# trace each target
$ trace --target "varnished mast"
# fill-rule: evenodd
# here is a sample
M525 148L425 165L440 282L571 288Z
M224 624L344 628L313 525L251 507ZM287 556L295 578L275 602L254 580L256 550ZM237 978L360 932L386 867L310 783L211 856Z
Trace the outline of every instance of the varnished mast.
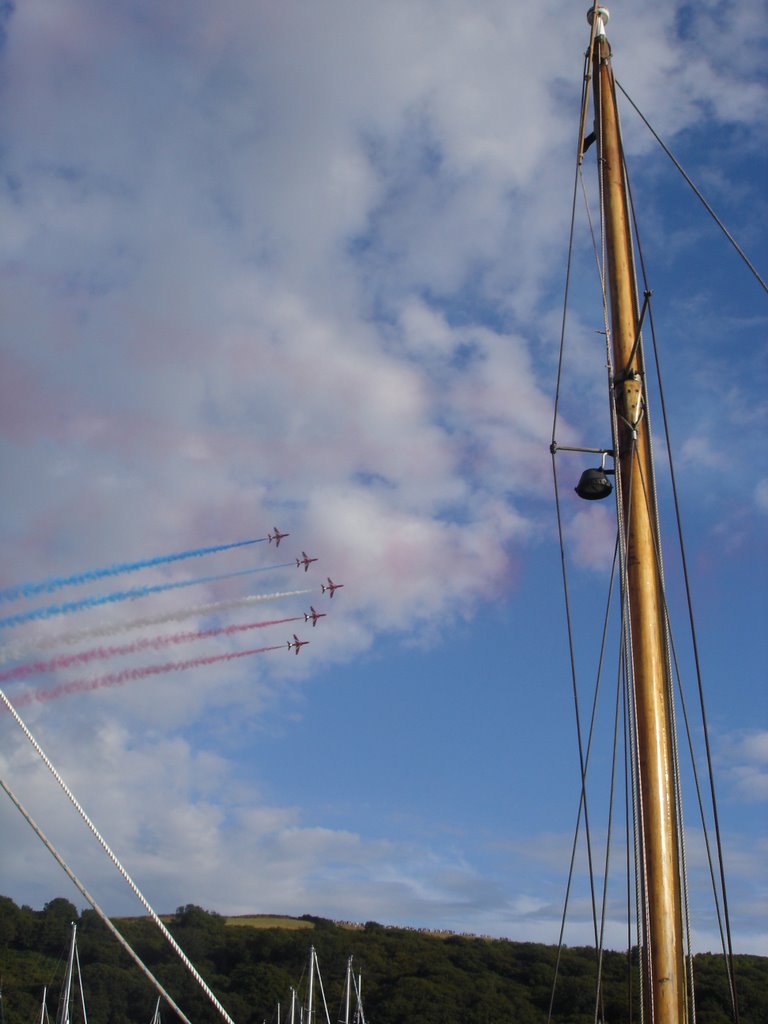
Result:
M642 842L641 886L644 906L641 943L647 1018L655 1024L684 1024L687 1020L687 993L682 923L679 844L677 824L672 726L670 716L669 660L664 622L657 522L648 422L645 414L644 375L641 347L637 344L639 316L625 175L609 46L604 29L609 12L597 7L592 68L595 103L595 137L604 210L613 367L613 397L617 426L615 454L626 570L626 602L631 637Z

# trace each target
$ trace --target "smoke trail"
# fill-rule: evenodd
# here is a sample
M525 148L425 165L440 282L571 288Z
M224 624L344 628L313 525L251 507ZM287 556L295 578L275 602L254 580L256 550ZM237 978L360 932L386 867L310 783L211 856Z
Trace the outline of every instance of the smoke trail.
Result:
M249 606L263 602L304 595L311 592L308 588L298 590L260 595L250 595L242 598L215 602L193 606L167 613L145 617L121 623L115 623L92 627L44 638L25 644L19 644L5 648L0 648L0 663L22 658L33 652L49 649L63 645L71 645L98 638L123 634L138 629L169 623L181 622L186 619Z
M87 692L122 684L126 682L137 681L151 676L205 666L220 662L228 661L274 650L285 649L285 644L279 644L242 651L181 661L124 670L88 680L71 682L47 689L39 689L23 695L13 703L16 708L29 705L35 702L44 702L75 693Z
M0 601L9 601L34 596L41 593L51 593L66 586L77 585L110 576L133 572L145 568L224 551L265 541L266 537L249 539L222 545L193 549L129 563L123 563L91 570L65 577L53 577L43 581L19 584L15 586L0 590Z
M33 621L46 619L60 615L101 606L105 604L137 599L166 591L277 569L289 566L293 563L282 563L274 565L162 584L149 585L124 591L115 592L104 595L96 595L75 601L52 605L19 613L0 619L0 628L7 628Z
M192 631L183 632L169 635L143 638L131 643L106 647L100 647L68 655L58 655L48 660L26 663L4 671L0 673L0 683L22 679L31 675L45 673L112 657L133 654L147 649L157 650L167 646L220 636L228 636L253 629L294 622L302 620L303 616L293 616L285 618Z

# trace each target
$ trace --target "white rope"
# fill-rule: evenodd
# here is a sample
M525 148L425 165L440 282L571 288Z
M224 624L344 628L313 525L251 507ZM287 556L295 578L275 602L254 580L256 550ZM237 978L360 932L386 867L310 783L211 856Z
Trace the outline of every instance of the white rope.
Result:
M192 1024L183 1012L114 925L84 886L71 870L53 845L15 795L4 780L0 778L0 786L6 793L32 829L83 896L89 903L102 921L173 1010L185 1024Z
M0 698L22 731L64 792L87 826L147 912L221 1016L229 1024L234 1022L155 912L97 829L13 706L4 691L0 688Z

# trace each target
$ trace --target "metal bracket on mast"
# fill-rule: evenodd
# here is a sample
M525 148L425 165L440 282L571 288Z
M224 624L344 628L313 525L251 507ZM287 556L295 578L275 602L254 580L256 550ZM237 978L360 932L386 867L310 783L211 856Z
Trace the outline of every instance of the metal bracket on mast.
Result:
M606 456L614 457L614 451L611 449L587 447L576 447L561 445L554 442L550 446L550 453L554 455L558 451L564 451L597 454L603 456L603 463Z

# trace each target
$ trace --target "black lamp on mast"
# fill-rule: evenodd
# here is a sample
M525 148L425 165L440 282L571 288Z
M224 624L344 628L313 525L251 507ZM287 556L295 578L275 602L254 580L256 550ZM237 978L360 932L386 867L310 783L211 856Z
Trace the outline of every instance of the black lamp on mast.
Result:
M575 488L577 495L585 500L600 500L608 497L612 491L612 486L607 476L615 471L605 469L605 459L608 452L603 452L600 467L586 469L581 475L579 482Z

